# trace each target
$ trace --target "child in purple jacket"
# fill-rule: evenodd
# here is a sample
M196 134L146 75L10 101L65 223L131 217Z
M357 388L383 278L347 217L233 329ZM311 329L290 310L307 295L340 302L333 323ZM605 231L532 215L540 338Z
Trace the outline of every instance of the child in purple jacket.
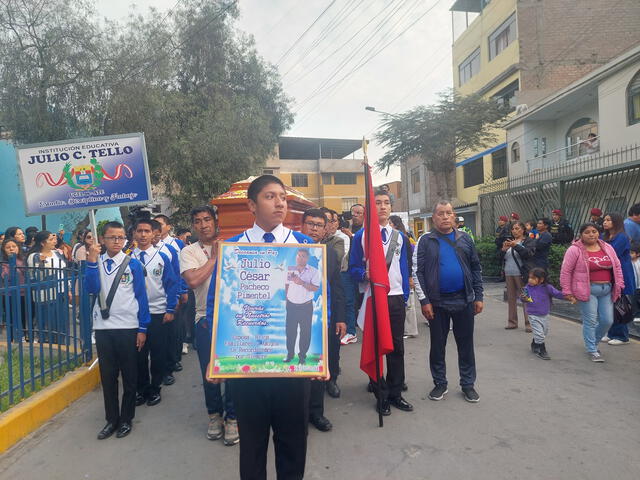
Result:
M529 271L528 284L523 290L522 296L524 302L527 302L527 311L533 332L533 339L531 345L532 352L537 356L545 360L551 360L546 350L545 339L548 334L548 317L550 310L552 297L563 299L563 294L551 285L547 283L547 272L541 268L533 268Z

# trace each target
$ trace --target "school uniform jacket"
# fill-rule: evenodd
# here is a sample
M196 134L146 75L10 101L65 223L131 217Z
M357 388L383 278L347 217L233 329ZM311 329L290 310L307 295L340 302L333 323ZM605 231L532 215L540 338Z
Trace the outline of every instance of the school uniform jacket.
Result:
M139 332L145 333L150 322L150 315L143 268L140 262L132 257L122 276L111 305L109 318L103 319L100 312L99 302L96 301L93 310L93 326L94 330L113 329L132 329L137 328ZM104 254L100 256L97 263L88 262L84 282L85 287L89 293L96 295L102 290L106 299L116 274L126 255L122 251L110 259L114 262L111 269L107 271L108 254Z
M162 252L153 246L145 250L137 248L132 252L132 257L140 261L143 266L145 273L145 281L149 303L149 309L151 314L155 314L174 313L177 302L178 280L175 276L172 265L168 257ZM144 262L141 253L144 252Z

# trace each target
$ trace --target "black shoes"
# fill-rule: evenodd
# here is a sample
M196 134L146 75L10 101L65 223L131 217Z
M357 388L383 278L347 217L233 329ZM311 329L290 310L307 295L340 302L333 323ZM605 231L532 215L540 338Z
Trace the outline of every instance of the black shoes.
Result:
M531 349L532 353L536 354L537 355L539 348L539 344L536 344L534 340L532 340L531 345Z
M161 400L161 396L159 392L158 393L154 393L149 395L146 402L147 406L153 406L158 404Z
M283 359L283 363L290 363L292 361L293 357L293 356L286 355L288 356Z
M436 385L429 394L428 397L430 400L439 401L443 399L444 397L448 392L447 386L445 385Z
M542 344L538 344L538 348L536 354L539 358L546 360L550 360L552 358L547 354L545 343L540 343Z
M333 398L339 398L341 393L340 389L337 385L336 381L333 380L329 380L326 384L326 390L329 396Z
M396 398L391 398L389 399L389 403L398 409L407 412L409 412L413 411L413 406L409 403L402 397L401 396Z
M182 365L179 361L175 363L172 370L175 372L179 372L183 370L183 366Z
M479 396L475 389L471 386L472 387L463 387L462 390L463 395L465 400L471 403L475 403L479 402L480 397Z
M107 423L103 429L98 433L97 438L99 440L103 440L109 437L114 433L116 429L115 425L111 423Z
M117 438L122 438L126 436L130 433L132 429L132 425L131 424L127 422L123 422L118 429L116 435Z
M167 374L163 379L162 383L166 386L173 385L175 382L175 377L171 374Z
M144 404L147 400L145 396L143 394L137 393L136 396L135 406L140 406Z
M299 359L298 364L301 365L305 365L306 363L306 356L303 356L299 355Z
M382 416L387 416L391 415L390 402L388 401L382 401L379 408L379 414L380 412ZM378 409L377 405L375 409Z
M311 424L315 426L319 431L326 432L332 430L332 425L330 421L326 417L322 416L311 416L309 420Z

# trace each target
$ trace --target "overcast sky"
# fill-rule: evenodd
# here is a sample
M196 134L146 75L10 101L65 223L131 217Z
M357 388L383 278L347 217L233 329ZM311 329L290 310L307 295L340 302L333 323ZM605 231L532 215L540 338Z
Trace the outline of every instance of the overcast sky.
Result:
M268 61L278 66L286 93L294 99L295 124L284 135L339 138L371 138L380 120L379 115L365 110L367 104L391 113L402 112L417 105L434 103L437 93L451 86L451 27L450 0L239 0L241 16L236 27L254 36L259 53ZM98 13L113 19L123 19L133 8L143 13L152 6L165 13L181 2L173 0L97 0ZM375 174L374 183L400 179L397 167L389 175ZM370 163L374 162L384 151L373 143L369 150Z

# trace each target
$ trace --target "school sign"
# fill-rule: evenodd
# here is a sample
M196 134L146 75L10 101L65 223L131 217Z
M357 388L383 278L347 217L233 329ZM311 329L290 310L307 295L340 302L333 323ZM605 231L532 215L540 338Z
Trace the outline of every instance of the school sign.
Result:
M126 205L147 204L152 202L150 183L144 136L142 133L130 134L26 145L16 148L25 201L26 215L42 215L60 211L79 209L93 209Z

